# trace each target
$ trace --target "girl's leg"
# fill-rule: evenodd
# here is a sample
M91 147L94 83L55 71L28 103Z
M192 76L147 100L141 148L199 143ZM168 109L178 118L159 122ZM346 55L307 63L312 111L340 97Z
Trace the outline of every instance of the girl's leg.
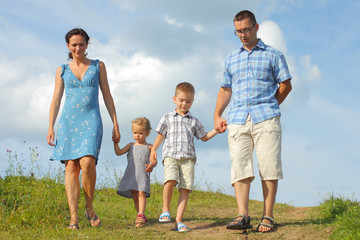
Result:
M183 218L186 208L189 196L190 190L181 188L180 190L179 188L180 194L178 204L177 213L176 215L175 228L177 228L177 223L178 223L182 222Z
M138 214L139 212L141 213L145 213L146 201L146 193L143 191L139 191L138 194L138 205L139 209L138 210Z
M86 204L86 213L90 218L91 226L100 226L101 222L97 217L93 208L93 203L95 187L96 179L96 169L95 158L92 156L85 156L80 159L79 162L82 172L82 184L85 196Z
M80 189L79 180L80 168L79 161L77 160L70 160L65 162L65 188L69 207L71 220L70 221L69 225L79 224L78 223L78 211L79 195Z
M134 190L131 190L132 196L134 203L137 213L139 213L139 192Z

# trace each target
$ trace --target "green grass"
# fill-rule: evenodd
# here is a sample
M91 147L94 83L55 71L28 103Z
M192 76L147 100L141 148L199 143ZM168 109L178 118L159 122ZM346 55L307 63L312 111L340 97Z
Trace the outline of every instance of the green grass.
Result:
M341 240L348 239L360 239L360 202L352 200L341 197L337 197L332 194L322 203L321 203L318 209L320 218L318 219L325 223L329 223L333 225L334 229L331 235L331 239Z
M135 229L133 223L137 214L133 205L132 199L123 198L116 194L116 190L109 188L97 190L95 192L94 207L104 223L102 227L98 229L91 228L82 213L85 203L83 194L81 194L79 205L79 210L80 220L79 224L82 230L76 232L70 231L65 228L69 221L69 213L65 191L64 184L49 178L43 178L37 179L32 176L8 176L4 178L0 178L0 197L1 201L0 216L0 239L16 238L23 239L64 239L76 237L79 238L86 238L90 236L101 239L116 239L120 236L123 238L133 238L136 232L136 238L144 236L147 238L156 238L167 233L162 231L157 232ZM189 211L186 217L193 218L201 208L209 208L217 206L219 202L225 200L229 204L232 197L219 193L210 193L199 191L194 191L191 197L192 199L189 203L188 208L199 209L195 212ZM162 185L154 183L151 187L151 197L148 199L146 212L151 223L156 223L158 216L161 211L162 201ZM171 208L175 214L178 191L174 191L174 195ZM207 216L198 216L199 221ZM220 217L218 221L224 221ZM230 205L234 205L233 200Z
M190 196L184 221L190 223L198 229L189 235L177 234L170 225L160 225L157 220L161 211L163 185L157 183L151 185L151 197L147 199L146 214L150 222L149 226L139 229L134 228L134 221L137 215L132 199L123 198L116 194L116 189L110 187L105 183L100 184L103 188L95 190L94 208L104 225L99 228L91 228L84 214L85 205L84 194L80 194L79 209L79 221L80 231L69 231L66 227L69 222L69 211L65 191L63 170L43 176L33 171L37 167L31 167L29 172L22 168L22 162L9 152L9 167L4 178L0 178L0 239L136 239L140 238L149 239L199 239L197 238L212 239L214 233L218 238L225 239L239 238L236 232L227 231L223 225L236 215L235 197L216 192L210 192L195 190ZM301 239L309 239L310 235L314 239L360 239L360 202L340 197L336 197L332 194L317 207L304 209L277 203L274 209L279 230L272 235L262 235L252 234L251 239ZM260 221L262 210L262 202L250 200L249 208L254 226ZM179 193L176 189L171 204L171 215L175 216ZM30 149L31 159L37 158L38 154ZM120 176L115 175L116 181L120 181ZM209 235L203 235L210 231L214 231Z

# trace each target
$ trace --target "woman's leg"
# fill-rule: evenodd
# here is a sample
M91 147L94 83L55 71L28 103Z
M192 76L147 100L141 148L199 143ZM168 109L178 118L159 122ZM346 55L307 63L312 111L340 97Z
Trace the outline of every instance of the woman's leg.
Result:
M79 224L78 223L78 212L79 194L80 190L79 179L80 169L79 160L70 160L65 162L65 188L69 206L70 214L71 219L69 225Z
M86 214L91 218L90 223L91 221L91 226L99 226L101 223L100 219L96 218L96 216L95 212L93 208L93 203L95 187L96 179L96 169L95 158L92 156L84 156L86 157L82 157L79 161L80 167L82 171L82 184L85 196L86 204Z

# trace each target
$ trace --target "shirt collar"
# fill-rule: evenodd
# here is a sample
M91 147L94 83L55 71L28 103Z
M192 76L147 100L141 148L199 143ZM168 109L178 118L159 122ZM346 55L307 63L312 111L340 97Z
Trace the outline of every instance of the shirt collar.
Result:
M257 45L251 50L257 49L255 48L265 49L265 45L263 41L262 42L261 38L258 38L258 42ZM239 50L239 53L245 50L248 51L244 48L243 44Z
M181 116L182 117L187 117L191 118L192 116L189 110L184 116ZM180 114L176 112L176 110L173 111L173 116L179 115L180 116Z

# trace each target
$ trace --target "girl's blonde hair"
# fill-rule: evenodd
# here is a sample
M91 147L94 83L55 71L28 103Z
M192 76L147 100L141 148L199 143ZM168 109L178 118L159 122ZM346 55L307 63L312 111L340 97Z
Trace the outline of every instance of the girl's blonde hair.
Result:
M150 131L151 129L150 121L146 118L145 117L142 117L134 119L131 123L133 124L131 125L136 125L144 127L145 131Z

